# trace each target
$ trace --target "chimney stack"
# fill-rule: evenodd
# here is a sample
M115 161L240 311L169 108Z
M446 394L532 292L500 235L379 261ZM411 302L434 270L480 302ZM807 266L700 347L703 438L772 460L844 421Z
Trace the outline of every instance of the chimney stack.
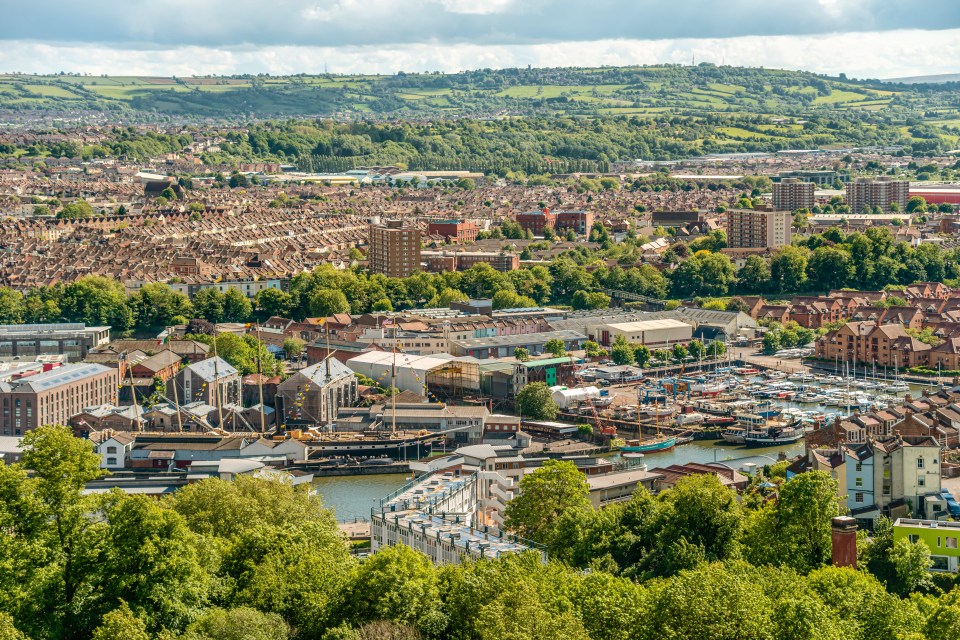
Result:
M832 565L839 567L850 567L856 569L857 565L857 527L855 518L847 516L832 517Z

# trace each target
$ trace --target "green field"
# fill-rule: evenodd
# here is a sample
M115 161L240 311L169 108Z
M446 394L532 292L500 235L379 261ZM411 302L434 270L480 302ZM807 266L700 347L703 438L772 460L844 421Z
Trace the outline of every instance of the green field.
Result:
M803 127L789 120L816 117L862 117L858 124L862 129L881 122L888 126L919 118L942 132L944 143L953 144L959 134L953 121L960 120L960 92L950 88L917 91L909 86L862 83L792 71L727 67L663 65L582 69L515 69L474 71L455 74L333 75L199 77L27 75L0 75L0 110L21 111L80 109L128 112L128 118L153 118L160 114L186 118L283 117L329 115L367 119L454 117L552 116L653 118L666 114L697 118L736 114L755 119L747 125L728 123L716 129L714 142L736 148L759 143L785 145L807 143L815 145L829 142L822 138L804 140ZM697 144L710 144L710 134L694 137ZM855 141L850 135L835 142ZM905 134L908 141L922 140Z

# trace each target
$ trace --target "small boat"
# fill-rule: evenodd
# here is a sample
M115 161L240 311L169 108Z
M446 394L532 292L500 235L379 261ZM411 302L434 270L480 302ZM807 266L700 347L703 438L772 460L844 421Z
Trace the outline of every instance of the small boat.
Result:
M652 406L649 405L638 408L638 416L652 418L661 418L673 416L679 410L677 406L673 405L663 405L655 404Z
M681 413L676 416L676 421L678 425L685 426L703 424L707 418L704 414L696 412L689 413Z
M909 384L903 381L897 381L889 385L882 390L887 393L905 393L911 390Z
M745 444L745 437L747 433L747 429L743 427L735 426L727 429L721 433L721 437L727 442L734 444Z
M795 443L804 437L804 429L800 426L790 425L783 427L773 427L749 432L745 435L744 442L748 447L755 447L776 446Z
M676 445L678 439L674 436L660 436L650 440L632 440L628 441L619 449L623 452L628 453L645 453L663 451L671 449Z

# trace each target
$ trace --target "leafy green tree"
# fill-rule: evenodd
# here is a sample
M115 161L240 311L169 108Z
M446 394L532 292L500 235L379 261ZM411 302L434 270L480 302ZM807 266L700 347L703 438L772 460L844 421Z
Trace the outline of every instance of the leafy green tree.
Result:
M514 292L508 289L502 289L494 294L492 300L493 310L536 307L536 302L532 299L525 296L521 296Z
M954 589L936 600L932 605L924 626L924 637L928 640L953 640L960 631L960 592Z
M104 615L100 626L95 629L92 636L92 640L116 640L120 638L132 640L150 640L146 627L142 621L136 617L127 604L121 601L120 606Z
M544 382L536 382L525 385L517 395L516 404L521 416L531 419L544 420L551 420L556 417L559 410L551 395L550 389Z
M677 362L683 362L687 358L689 353L687 347L678 343L673 346L672 351L672 358Z
M25 310L25 304L23 295L19 292L7 287L0 287L0 324L17 324L23 322Z
M580 290L575 292L571 300L571 304L574 308L579 310L586 309L607 309L610 305L610 297L601 292L588 292Z
M344 605L344 618L356 627L367 621L388 620L414 626L426 633L437 633L445 628L445 620L439 608L440 596L437 577L433 567L426 556L403 545L386 547L361 564L349 588Z
M88 202L82 199L80 199L72 203L67 204L57 213L56 218L69 220L85 218L90 218L94 216L94 210Z
M633 364L634 360L634 353L633 349L623 335L617 335L614 340L611 347L611 357L615 364L620 365L626 365Z
M293 304L292 297L286 292L277 288L267 288L258 292L255 297L255 304L257 309L266 317L278 316L281 317L288 317L292 310Z
M382 298L376 302L371 305L371 311L378 312L391 312L395 309L392 303L388 298Z
M801 290L806 285L807 273L807 257L805 252L797 247L788 246L782 248L776 252L771 260L770 270L773 290L780 292L793 292Z
M545 351L558 358L565 356L566 352L564 342L557 337L546 342L544 346Z
M695 569L683 572L672 578L662 588L650 590L644 611L649 632L643 637L702 638L730 640L741 638L775 638L768 615L771 604L756 576L752 576L747 572L733 571L723 564L703 564Z
M786 565L801 573L806 573L827 564L831 557L831 520L840 513L836 483L827 472L813 471L797 475L780 487L778 500L775 505L768 505L753 513L746 527L745 542L746 558L755 564Z
M99 620L95 608L89 606L96 568L96 554L102 526L89 518L96 506L95 499L83 493L87 483L101 477L100 460L89 441L76 438L64 426L43 426L27 432L22 441L22 467L34 471L28 479L20 467L0 467L0 490L5 499L0 502L0 522L4 523L6 537L3 547L15 541L16 556L7 556L7 549L2 549L6 578L16 580L20 571L20 580L4 586L17 592L27 586L33 595L18 604L22 609L17 617L26 625L22 628L32 637L70 637L88 634ZM11 558L18 558L17 564L7 564ZM16 583L30 580L26 585Z
M896 580L896 594L904 596L924 588L929 588L932 584L929 570L933 563L930 557L930 548L921 540L911 542L905 538L895 541L889 553L891 562Z
M172 325L173 317L179 316L190 317L193 313L193 307L188 297L182 293L174 291L169 285L162 283L146 283L128 299L128 304L135 315L137 326L143 329L150 329Z
M530 354L527 349L522 347L517 347L514 352L514 358L522 362L527 362L530 358Z
M593 358L606 356L607 352L597 342L590 340L584 341L584 348L586 356Z
M819 247L813 253L809 260L807 267L807 279L810 287L826 292L830 290L845 287L852 278L854 273L854 266L848 253L835 247Z
M318 317L326 317L340 313L349 313L351 309L346 296L342 291L331 289L319 289L310 296L308 310L311 316Z
M707 348L707 352L710 357L718 358L723 356L726 352L726 345L721 341L717 340L710 343Z
M692 340L687 346L688 351L690 356L697 360L702 359L706 353L706 349L703 343L699 340Z
M261 372L266 376L279 375L282 371L282 366L266 348L263 342L258 342L254 335L239 336L232 333L224 333L216 336L216 343L217 355L238 370L242 376L258 372L258 357L261 364ZM187 339L195 340L213 346L214 342L213 336L206 334L186 334Z
M305 345L304 341L295 337L291 337L284 340L282 348L288 358L294 358L300 356L304 349Z
M771 266L767 259L760 256L748 256L736 274L737 286L741 291L750 292L761 292L765 291L769 288L771 277Z
M564 514L574 512L590 512L592 508L589 498L589 488L585 476L571 461L549 460L542 467L531 473L524 475L519 484L519 494L508 503L505 513L505 526L525 538L534 540L550 549L557 538L559 523Z
M658 497L658 508L654 517L653 529L657 531L653 552L646 560L648 571L654 575L671 575L681 570L691 568L704 561L709 562L737 557L739 553L739 537L741 526L741 513L735 493L721 484L715 475L707 474L683 478L671 489Z
M103 510L108 525L104 541L104 550L98 559L98 569L104 576L100 582L103 600L109 604L124 601L153 633L163 629L181 629L192 620L196 612L207 600L211 586L210 576L203 566L199 538L189 530L182 516L171 510L163 508L145 496L114 495L107 500Z
M634 359L637 365L642 368L647 366L651 359L651 350L646 346L641 344L634 346Z
M216 323L224 321L225 301L224 295L218 289L211 287L206 287L199 290L193 297L192 301L195 315L210 322Z
M708 253L703 251L694 255L681 263L671 276L671 287L674 294L679 297L686 297L694 295L717 296L725 296L735 281L734 268L729 258L725 254Z
M768 355L772 355L781 349L781 341L782 333L778 330L768 330L763 337L762 344L763 352Z
M286 640L291 637L291 629L281 616L273 613L265 613L249 607L240 607L232 609L213 608L204 614L188 627L184 640Z
M133 314L127 303L127 298L123 285L116 281L102 276L85 276L65 286L59 304L63 316L72 321L80 322L95 326L109 325L118 330L125 330L131 328L134 322Z
M252 314L252 305L249 299L238 289L234 287L228 288L223 297L223 319L227 322L244 322L248 320Z

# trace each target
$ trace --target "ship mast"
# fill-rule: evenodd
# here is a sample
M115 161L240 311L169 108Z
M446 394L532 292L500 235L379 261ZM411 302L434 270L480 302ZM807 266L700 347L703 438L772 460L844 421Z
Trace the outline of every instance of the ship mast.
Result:
M217 341L217 325L214 323L214 339L213 343L214 355L214 374L215 398L218 415L218 428L223 428L222 411L218 366Z
M140 417L140 412L136 397L136 391L133 378L132 367L127 356L126 352L124 352L124 360L127 367L127 371L133 404L135 411L135 419L137 431L141 432Z
M260 339L260 334L259 321L256 325L257 353L257 364L259 401L260 419L260 428L261 436L265 430L264 404L263 397L262 380L263 376L262 369L262 345Z
M176 372L172 378L174 399L178 428L178 432L182 433L182 419L179 405ZM178 365L178 371L179 369L179 363Z
M394 322L394 336L392 360L391 375L391 411L392 415L391 436L396 436L396 430L396 366L397 344L397 328Z

